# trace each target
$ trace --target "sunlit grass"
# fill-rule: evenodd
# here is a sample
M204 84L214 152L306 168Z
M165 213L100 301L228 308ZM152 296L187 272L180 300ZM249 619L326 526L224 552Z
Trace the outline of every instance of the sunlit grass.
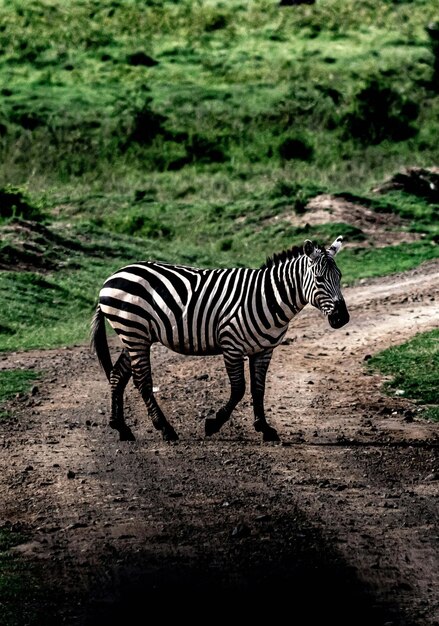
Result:
M281 8L269 1L220 3L167 2L142 5L126 1L109 4L88 0L82 3L0 3L0 15L5 26L0 36L3 55L0 59L0 75L5 83L0 119L7 129L0 144L3 153L0 180L22 183L24 178L42 176L67 183L73 176L98 179L121 178L130 171L147 172L165 171L186 156L194 136L222 145L226 164L236 170L258 162L271 174L285 166L293 179L345 185L349 180L361 185L371 170L379 174L387 167L396 169L415 155L419 165L434 161L436 149L432 95L425 88L431 74L432 57L425 26L435 15L430 3L419 0L409 4L327 1L322 4ZM392 151L392 146L360 150L340 137L343 115L370 75L379 75L422 106L419 138ZM307 130L313 137L313 159L282 164L278 152L281 134ZM144 108L164 117L161 129L149 145L124 144ZM132 64L129 56L140 51L158 64ZM196 163L206 157L202 152L194 156Z
M39 373L32 370L4 370L0 372L0 403L13 397L17 394L27 393L31 388L32 383L39 378Z
M405 344L394 346L376 355L368 361L368 366L389 377L390 378L384 385L390 394L396 391L406 397L414 400L422 406L428 407L420 414L439 422L439 330L434 330L428 333L419 334Z

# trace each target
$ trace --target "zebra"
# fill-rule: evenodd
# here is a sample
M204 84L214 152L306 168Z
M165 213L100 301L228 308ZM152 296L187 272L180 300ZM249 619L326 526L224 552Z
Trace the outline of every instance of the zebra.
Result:
M91 325L91 345L109 382L111 391L111 413L110 426L118 431L120 440L135 440L134 435L124 419L123 402L125 388L131 376L142 397L153 425L167 442L177 440L178 435L163 413L154 395L150 359L150 347L157 341L176 352L186 355L213 355L222 354L230 385L230 398L214 415L205 419L205 435L210 436L218 432L245 394L244 362L248 359L255 431L262 433L262 441L279 441L278 432L267 421L264 408L265 380L273 350L281 343L293 318L309 303L321 311L327 317L331 327L337 329L348 323L350 318L341 289L341 273L333 259L343 244L340 235L327 250L307 239L301 248L295 247L273 255L258 269L242 267L219 269L205 269L154 261L142 261L125 266L108 278L100 289L97 307ZM105 318L119 336L123 349L113 366L106 335Z

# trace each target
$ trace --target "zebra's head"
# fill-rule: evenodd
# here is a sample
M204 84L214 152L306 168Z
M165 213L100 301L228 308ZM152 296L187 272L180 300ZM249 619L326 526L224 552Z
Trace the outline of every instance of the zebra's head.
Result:
M350 317L342 294L340 285L341 273L336 264L334 258L341 247L343 238L339 236L328 249L317 247L308 239L304 244L304 253L310 260L304 279L303 290L307 301L320 310L328 319L330 326L334 328L340 328L349 322Z

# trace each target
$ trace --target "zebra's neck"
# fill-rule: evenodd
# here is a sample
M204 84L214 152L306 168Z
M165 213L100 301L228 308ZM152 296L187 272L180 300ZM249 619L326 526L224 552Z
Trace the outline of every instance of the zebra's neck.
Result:
M276 326L288 324L291 319L307 304L303 291L303 280L308 264L308 259L304 255L300 257L276 263L271 267L264 269L264 293L267 305Z

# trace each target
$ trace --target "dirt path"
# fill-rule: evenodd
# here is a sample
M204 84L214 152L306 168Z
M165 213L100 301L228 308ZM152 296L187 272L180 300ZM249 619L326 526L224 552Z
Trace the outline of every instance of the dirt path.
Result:
M157 347L153 361L158 398L181 438L177 444L165 444L150 425L136 391L128 386L126 417L138 440L120 443L108 425L109 395L105 378L86 347L10 354L0 359L0 369L22 367L44 369L45 375L34 396L13 402L17 421L1 427L0 500L4 524L25 530L31 539L13 550L36 566L48 591L46 606L33 606L35 624L90 624L135 623L133 615L158 607L166 617L230 618L245 610L246 619L288 617L297 624L323 623L432 626L439 622L439 458L439 426L418 419L415 404L401 397L389 398L380 393L382 378L368 374L363 362L368 355L439 324L439 263L432 263L405 275L375 280L345 291L352 322L340 331L332 331L314 309L306 309L293 324L284 345L275 350L268 377L266 402L269 417L281 436L282 444L263 444L253 429L249 393L219 434L206 441L202 421L226 397L228 390L221 358L185 358ZM25 610L22 624L31 623Z

